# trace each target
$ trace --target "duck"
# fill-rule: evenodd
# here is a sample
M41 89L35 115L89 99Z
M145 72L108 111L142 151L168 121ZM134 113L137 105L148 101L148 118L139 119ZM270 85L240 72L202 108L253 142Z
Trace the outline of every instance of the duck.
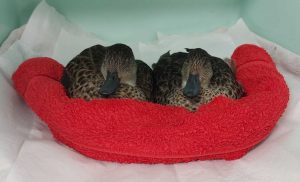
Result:
M194 112L198 110L199 106L209 103L215 98L219 96L224 96L231 99L240 99L244 94L242 86L236 79L233 70L223 59L212 56L206 51L200 48L188 49L187 47L186 52L179 52L170 54L170 51L160 56L158 62L153 65L153 76L154 80L153 97L153 101L159 104L183 107L190 111Z
M152 70L145 62L135 59L132 49L128 46L124 44L119 43L106 47L98 44L85 49L71 60L64 68L63 75L61 79L61 83L65 90L67 95L71 98L81 98L88 101L95 99L118 98L126 98L144 101L148 101L152 99L152 91L153 85Z

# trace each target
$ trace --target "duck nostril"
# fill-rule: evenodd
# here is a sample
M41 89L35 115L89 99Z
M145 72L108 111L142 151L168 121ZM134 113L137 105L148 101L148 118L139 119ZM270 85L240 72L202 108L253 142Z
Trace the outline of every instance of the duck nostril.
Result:
M119 80L118 75L118 74L119 73L115 72L110 73L112 72L108 72L108 79L110 79L114 81Z
M113 80L118 80L118 78L115 74L113 77Z

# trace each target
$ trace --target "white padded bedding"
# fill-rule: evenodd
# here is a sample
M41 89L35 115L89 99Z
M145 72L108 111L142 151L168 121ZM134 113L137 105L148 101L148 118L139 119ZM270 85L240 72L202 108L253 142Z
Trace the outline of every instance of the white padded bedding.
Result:
M28 58L38 56L46 56L54 58L64 64L83 49L97 43L108 45L115 43L98 39L95 35L87 33L67 20L43 1L36 9L27 24L12 32L10 36L0 49L0 178L0 182L43 182L64 181L81 182L96 181L113 182L128 181L184 182L214 181L241 182L263 181L284 182L300 182L300 147L299 143L300 135L300 57L274 43L264 40L250 31L241 19L233 27L219 29L207 34L177 35L166 35L157 32L157 40L152 42L134 42L130 44L136 57L145 61L150 65L157 60L160 55L169 50L173 52L182 50L186 47L202 47L212 54L221 57L229 57L235 48L242 43L253 43L264 47L274 59L278 68L285 78L290 89L290 99L288 107L285 113L269 138L241 159L233 161L199 161L181 164L165 165L121 164L108 162L96 161L85 157L60 144L53 139L46 125L41 122L16 93L13 88L10 77L13 72L22 61Z

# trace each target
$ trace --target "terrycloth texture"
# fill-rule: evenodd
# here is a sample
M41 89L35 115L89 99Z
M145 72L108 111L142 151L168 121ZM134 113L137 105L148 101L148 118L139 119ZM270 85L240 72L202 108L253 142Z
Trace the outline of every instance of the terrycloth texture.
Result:
M54 60L47 58L36 58L25 61L13 75L15 87L19 93L43 121L45 121L57 139L85 155L95 159L121 162L152 163L167 163L184 162L193 160L222 159L230 160L240 158L269 135L287 105L289 93L287 86L283 78L276 68L270 56L262 49L253 45L243 45L236 49L232 56L237 66L237 79L242 83L248 95L240 100L232 100L222 97L218 97L212 102L201 107L197 113L191 113L182 108L172 107L126 99L120 100L95 100L88 102L81 99L69 99L66 95L62 86L58 81L62 74L63 67Z

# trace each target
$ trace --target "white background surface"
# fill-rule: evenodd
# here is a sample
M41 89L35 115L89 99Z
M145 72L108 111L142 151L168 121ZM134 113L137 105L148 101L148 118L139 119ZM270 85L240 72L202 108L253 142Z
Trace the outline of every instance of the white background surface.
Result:
M26 26L14 31L0 49L0 182L37 182L70 181L74 182L105 181L142 181L175 182L223 181L234 182L249 181L300 182L300 94L300 57L282 48L275 44L262 39L250 32L241 19L233 27L219 29L214 32L207 34L179 35L165 35L161 33L157 33L157 41L149 43L135 43L131 45L137 58L145 61L150 65L158 60L159 56L169 50L173 52L182 50L186 47L202 47L213 55L221 57L229 57L237 46L243 43L254 43L262 46L271 54L279 70L284 76L290 89L290 99L288 108L269 138L241 159L233 161L199 161L181 164L167 165L122 164L98 161L87 158L75 152L71 149L55 141L47 128L26 105L14 90L10 78L13 72L22 61L28 58L38 56L49 56L65 64L83 49L98 43L105 45L109 45L114 43L98 39L94 35L84 32L79 28L71 23L46 4L42 2L34 12Z

